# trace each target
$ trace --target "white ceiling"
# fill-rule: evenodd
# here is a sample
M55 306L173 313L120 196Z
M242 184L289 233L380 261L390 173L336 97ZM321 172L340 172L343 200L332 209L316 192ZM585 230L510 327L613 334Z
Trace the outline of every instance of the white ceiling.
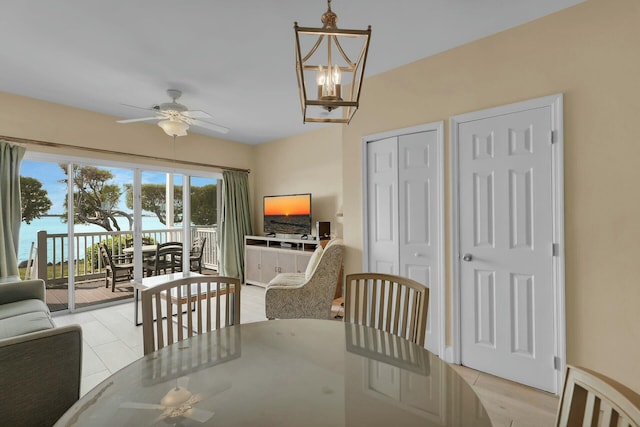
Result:
M213 116L212 121L232 129L226 136L194 127L189 131L250 144L256 144L307 131L321 125L303 124L295 75L293 22L297 21L302 26L321 26L320 18L326 9L326 0L55 0L2 0L0 12L0 90L123 118L147 117L148 112L121 105L128 104L148 108L169 100L165 89L174 88L184 91L180 102L192 109L204 110ZM372 25L372 37L365 78L532 20L579 3L584 0L334 0L332 4L340 28L363 29ZM121 126L156 126L136 123Z

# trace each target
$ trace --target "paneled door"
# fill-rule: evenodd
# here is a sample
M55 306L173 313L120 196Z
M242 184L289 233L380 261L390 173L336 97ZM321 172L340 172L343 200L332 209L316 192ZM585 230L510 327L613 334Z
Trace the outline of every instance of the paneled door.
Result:
M391 137L367 143L367 207L368 271L389 274L399 274L399 260L398 213L399 209L398 200L398 152L397 137Z
M556 307L554 269L554 217L552 152L553 140L552 106L543 106L457 123L457 147L459 158L459 231L460 267L459 274L461 321L461 361L463 365L548 391L556 392L557 373L554 365L556 353Z
M367 156L367 255L368 271L400 275L414 279L430 288L430 293L425 347L436 354L440 353L440 340L441 250L441 201L440 197L441 173L440 143L441 133L438 128L426 129L398 130L398 135L371 141L366 144Z

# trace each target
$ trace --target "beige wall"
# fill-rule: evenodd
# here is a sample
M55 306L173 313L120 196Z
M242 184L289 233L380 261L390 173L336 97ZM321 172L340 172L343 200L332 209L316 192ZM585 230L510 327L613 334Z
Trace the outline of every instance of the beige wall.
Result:
M568 362L597 369L640 391L640 283L638 279L640 252L640 166L640 142L635 130L640 113L640 4L637 0L590 0L585 3L519 27L366 80L359 110L351 124L343 129L344 235L348 247L345 270L349 273L361 269L362 247L361 136L399 128L446 119L458 114L557 93L564 93L565 138L566 313ZM448 155L449 143L447 130L445 151Z
M146 123L126 124L118 124L114 122L119 118L0 92L0 135L86 147L110 150L123 153L122 155L110 155L87 152L86 150L58 149L52 150L34 146L29 148L38 151L52 152L93 158L126 161L138 161L145 164L173 165L172 159L223 166L249 169L253 167L252 146L194 134L177 138L174 148L173 139L165 134L155 125ZM166 162L140 159L132 160L130 153L170 159ZM192 167L196 169L213 169Z
M256 234L263 235L262 198L266 195L301 193L312 193L312 224L315 232L315 221L330 221L332 233L342 237L342 218L336 215L342 212L342 138L340 126L332 126L293 137L255 146L254 153L256 166L254 175L255 189L252 195L254 202L254 222Z
M220 168L203 166L181 165L173 160L244 169L253 169L252 146L194 134L176 138L175 145L172 138L155 125L146 123L124 124L115 123L118 118L33 99L0 92L0 136L19 138L76 146L82 149L64 148L51 148L34 145L26 145L29 151L75 156L93 159L117 161L173 167L177 165L187 169L220 172ZM114 151L122 154L107 154L92 152L81 148L90 148ZM134 154L166 159L166 161L146 159L129 155ZM249 177L250 190L253 191L253 178L251 173Z

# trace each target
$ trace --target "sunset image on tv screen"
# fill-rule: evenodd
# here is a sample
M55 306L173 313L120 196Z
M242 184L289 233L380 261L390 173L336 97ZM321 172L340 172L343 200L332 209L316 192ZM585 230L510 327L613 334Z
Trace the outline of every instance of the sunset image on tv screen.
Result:
M310 214L309 195L293 195L289 196L269 197L265 198L265 215L269 216L276 215L283 215L287 216L294 215L306 215Z
M266 233L303 234L307 234L311 232L310 197L309 193L300 195L264 197L264 229Z

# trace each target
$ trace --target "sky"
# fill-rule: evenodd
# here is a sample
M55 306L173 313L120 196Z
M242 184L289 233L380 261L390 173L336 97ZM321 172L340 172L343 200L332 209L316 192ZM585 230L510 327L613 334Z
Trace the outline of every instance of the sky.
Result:
M35 178L39 180L48 194L47 194L53 205L47 214L62 214L64 211L64 201L66 197L66 184L60 181L65 180L65 175L58 163L23 160L20 169L20 175ZM114 177L110 183L116 184L121 187L125 184L131 184L133 181L133 171L129 169L125 169L102 167L101 168L110 170L113 173ZM166 173L156 172L142 171L142 183L165 184L166 180ZM192 177L191 186L200 186L217 182L211 178L206 178ZM118 207L122 210L129 211L126 206L126 201L124 193ZM182 175L176 175L174 179L174 185L182 185Z
M264 197L264 215L308 215L310 212L310 197L307 193L306 195L296 195L272 197Z

